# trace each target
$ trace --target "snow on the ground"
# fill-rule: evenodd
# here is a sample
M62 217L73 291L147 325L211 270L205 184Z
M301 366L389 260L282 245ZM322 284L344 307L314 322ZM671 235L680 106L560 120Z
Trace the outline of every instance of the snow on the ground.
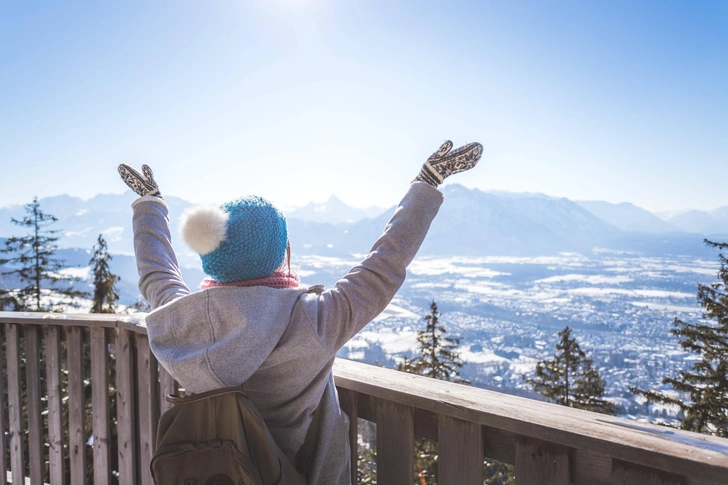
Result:
M391 317L406 318L410 318L418 320L422 317L413 312L391 303L390 303L381 314L377 316L373 321L380 321Z
M475 277L491 278L502 275L510 274L493 270L480 266L467 265L463 265L463 262L457 260L456 258L452 259L427 259L423 258L414 260L407 269L412 275L423 275L434 276L446 274L457 274L468 277L477 278Z
M70 267L62 269L59 273L61 276L73 278L89 279L91 272L91 265L86 267Z
M654 310L658 310L671 312L686 313L701 313L702 311L701 307L695 306L683 306L664 304L657 303L651 302L641 302L637 301L630 304L634 306L648 308Z
M418 348L417 337L417 330L409 328L395 330L389 329L382 329L378 331L371 331L365 330L361 332L353 339L348 342L346 346L350 351L349 358L355 359L354 354L359 350L370 346L370 344L378 344L386 354L391 355L413 352Z
M616 288L576 288L564 290L568 293L594 297L608 295L637 296L657 298L668 298L695 299L695 294L682 292L659 290L630 289Z
M509 359L496 355L492 350L484 349L479 352L472 352L470 345L469 347L460 350L460 356L462 360L471 363L479 364L490 363L508 362Z
M577 281L595 285L602 284L616 284L629 282L634 280L630 277L618 275L617 276L595 275L570 274L561 275L535 280L535 283L547 283L568 282Z

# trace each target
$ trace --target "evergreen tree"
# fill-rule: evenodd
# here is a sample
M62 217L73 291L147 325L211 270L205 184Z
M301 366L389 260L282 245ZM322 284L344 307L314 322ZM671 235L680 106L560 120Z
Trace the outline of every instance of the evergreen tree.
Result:
M425 316L426 325L425 330L418 332L417 340L419 345L417 356L410 360L406 359L398 366L398 370L442 380L468 384L469 382L461 378L459 371L463 363L457 350L461 339L446 337L446 328L439 323L440 314L434 301L430 304L430 313Z
M412 359L405 358L398 366L398 370L421 375L441 380L451 381L464 384L470 383L459 376L463 363L457 350L460 342L459 338L445 337L446 329L439 321L440 314L434 300L430 306L430 313L424 317L426 324L425 329L418 332L417 340L419 344L417 355ZM414 485L437 485L437 470L438 442L418 437L415 441L415 470ZM495 461L485 460L485 484L500 485L510 485L514 483L513 468Z
M18 311L17 302L13 295L13 294L10 290L0 289L0 311L9 310Z
M29 233L23 237L11 237L5 241L5 249L0 249L0 253L10 254L14 256L0 260L0 265L9 265L16 268L1 274L6 275L16 275L24 286L16 290L0 290L0 296L3 305L10 306L13 311L62 311L64 302L58 302L53 298L48 298L43 302L43 296L62 297L66 305L73 305L74 298L87 296L87 293L73 289L73 282L79 279L61 275L59 271L64 268L63 261L53 257L57 248L55 242L59 239L55 235L60 231L47 228L58 220L57 218L41 211L39 201L35 197L32 203L25 205L26 216L20 220L11 217L11 223L27 229ZM62 287L57 287L61 283L67 283Z
M605 381L600 377L597 369L593 367L593 361L589 359L576 341L571 335L571 330L568 326L558 333L560 340L556 345L556 354L553 359L548 359L538 362L534 376L530 377L524 376L524 380L533 386L534 390L551 401L561 405L608 414L615 414L616 410L610 402L603 400Z
M648 391L631 388L632 392L645 396L648 404L654 402L678 406L683 416L680 427L687 430L724 437L728 437L728 259L719 253L720 267L718 274L719 282L708 285L698 284L697 300L705 310L702 316L703 323L688 323L676 318L673 323L672 334L680 338L680 344L682 348L696 354L701 358L693 364L690 370L682 371L674 378L666 377L661 382L687 396L687 402L655 391ZM705 240L706 244L719 250L728 249L728 243L718 243Z
M147 301L140 296L138 296L136 301L131 305L130 309L135 311L131 313L140 312L147 313L151 312L151 307ZM129 308L126 310L129 311Z
M116 306L119 296L115 283L121 278L111 272L109 266L109 262L113 257L108 253L107 244L100 233L96 244L94 247L94 252L89 264L93 264L94 287L93 298L93 304L90 313L116 313Z
M376 429L374 423L362 420L357 423L350 424L358 427L358 449L357 472L357 478L356 483L362 485L377 485L376 452Z

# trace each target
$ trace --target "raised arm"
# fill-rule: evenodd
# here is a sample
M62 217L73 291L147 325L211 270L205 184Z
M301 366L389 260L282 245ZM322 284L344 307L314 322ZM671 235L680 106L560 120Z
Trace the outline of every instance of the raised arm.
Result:
M482 146L477 143L472 143L451 151L452 143L448 141L425 162L420 173L410 186L391 219L365 259L338 282L335 287L322 293L315 306L316 315L308 318L317 324L316 335L334 353L380 313L384 310L401 286L406 276L406 269L418 251L443 200L443 196L436 187L448 176L471 168L476 164L482 153Z
M134 247L139 277L139 289L153 310L173 300L190 293L189 289L183 281L175 253L172 247L167 205L162 198L150 168L144 164L142 174L125 164L121 164L118 170L125 183L141 197L132 204L133 216Z

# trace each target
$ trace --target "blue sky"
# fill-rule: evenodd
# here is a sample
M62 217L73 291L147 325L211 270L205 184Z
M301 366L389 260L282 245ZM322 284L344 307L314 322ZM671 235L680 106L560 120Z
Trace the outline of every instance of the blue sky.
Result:
M486 190L530 191L577 199L629 201L650 210L711 209L728 204L728 1L472 1L292 0L129 2L3 2L0 6L0 206L63 193L84 197L126 190L115 171L119 162L152 165L163 193L198 202L219 202L245 194L263 195L285 207L323 200L333 193L354 206L394 204L426 158L446 137L458 144L476 139L486 147L482 161L474 170L447 180Z

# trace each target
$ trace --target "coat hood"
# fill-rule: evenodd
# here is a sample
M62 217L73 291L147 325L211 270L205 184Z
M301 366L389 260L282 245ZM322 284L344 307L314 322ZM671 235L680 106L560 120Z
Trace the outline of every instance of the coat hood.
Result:
M218 287L193 293L166 304L147 315L146 320L151 349L159 361L187 392L198 393L222 387L239 386L255 372L276 347L289 325L294 305L301 295L318 288L277 289L262 287Z

